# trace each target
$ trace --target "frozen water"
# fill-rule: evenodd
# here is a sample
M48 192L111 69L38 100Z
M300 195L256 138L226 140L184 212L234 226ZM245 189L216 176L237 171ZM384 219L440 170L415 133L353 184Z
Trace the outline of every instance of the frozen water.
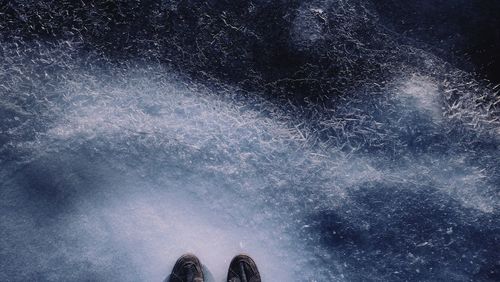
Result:
M399 281L403 280L452 281L486 280L498 277L500 152L497 88L484 85L427 53L402 47L395 52L416 52L425 65L406 63L381 79L349 80L354 85L341 95L329 97L329 103L306 103L298 106L287 98L269 99L263 93L218 79L196 80L179 70L153 60L126 59L114 61L76 40L5 40L1 36L0 87L0 180L1 186L0 209L0 281L58 281L77 280L120 281L160 281L166 277L179 255L189 251L198 255L217 281L223 280L231 257L243 251L254 256L265 281ZM314 1L301 5L291 23L290 42L293 48L306 49L329 39L328 21L338 25L340 30L333 41L342 42L367 19L352 21L345 15L356 15L348 1ZM255 38L254 33L232 24L231 28ZM354 40L361 50L372 48L359 40ZM332 8L338 18L327 19ZM356 65L346 63L348 72Z
M354 140L361 131L378 131L377 136L365 141L393 147L379 152L361 142L356 145L338 144L345 136L331 137L326 143L299 120L255 95L235 101L237 89L228 87L223 91L215 92L157 65L106 66L89 69L77 59L62 61L51 52L63 52L57 47L46 48L47 54L36 59L63 65L60 70L42 76L25 65L3 65L12 73L3 79L4 88L15 79L17 83L4 92L2 108L9 122L4 131L2 178L2 255L10 260L3 264L3 279L69 280L89 276L99 280L160 280L167 275L177 257L187 251L196 253L217 278L224 277L228 261L238 252L250 252L259 263L264 279L278 275L284 279L342 280L348 277L373 277L368 265L361 264L358 274L350 273L358 260L375 260L398 271L400 264L417 269L427 267L435 257L420 250L427 249L449 255L444 249L468 241L463 229L485 218L494 218L498 211L498 183L493 182L495 169L473 159L484 154L498 157L497 149L480 148L470 153L447 132L453 125L444 115L437 85L420 75L394 81L393 95L389 90L382 100L376 95L371 103L356 104L356 97L339 104L339 111L323 122L332 126L344 121L342 132ZM492 237L476 244L464 253L472 268L479 268L490 250L482 250ZM401 249L389 249L392 258L381 258L388 233L402 244ZM434 269L438 276L450 272L459 277L467 273L458 259L445 270ZM363 125L342 115L358 110L366 118ZM441 143L452 151L427 150ZM369 249L358 244L372 237ZM497 228L491 222L474 228ZM436 213L450 215L435 220ZM425 138L438 139L432 145ZM482 231L485 237L497 235ZM411 152L420 147L422 152ZM410 148L409 141L417 143Z

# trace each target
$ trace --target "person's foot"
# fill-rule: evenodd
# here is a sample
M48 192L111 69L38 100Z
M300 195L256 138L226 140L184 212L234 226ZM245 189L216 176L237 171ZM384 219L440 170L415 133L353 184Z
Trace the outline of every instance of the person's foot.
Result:
M204 277L201 264L198 258L191 254L185 254L178 259L171 273L168 282L204 282Z
M227 281L230 282L261 282L260 274L255 263L249 256L245 255L239 255L232 259L229 267Z

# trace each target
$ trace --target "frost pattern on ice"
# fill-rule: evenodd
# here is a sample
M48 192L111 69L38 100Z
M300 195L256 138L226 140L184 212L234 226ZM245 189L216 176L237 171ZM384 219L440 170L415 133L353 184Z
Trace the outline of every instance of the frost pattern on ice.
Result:
M167 275L177 256L186 251L196 252L216 277L223 277L230 257L240 251L252 253L266 278L278 274L285 280L347 281L372 279L441 278L467 279L491 259L498 224L499 186L499 106L498 86L486 86L421 50L402 46L393 53L414 52L426 67L409 62L397 65L384 81L346 79L354 85L346 94L328 97L328 103L295 104L286 97L270 100L261 94L219 81L200 82L150 60L112 62L105 55L85 49L79 40L63 40L2 42L0 69L0 137L2 196L1 202L2 256L13 259L1 264L0 280L16 279L69 280L85 277L96 280L160 280ZM346 76L356 59L377 60L379 50L352 34L369 20L366 12L354 18L357 13L349 1L313 1L299 6L291 17L290 44L301 51L332 40L333 54L350 54L339 58ZM256 34L225 19L225 27L235 33ZM269 84L276 88L292 79ZM356 45L362 56L346 46ZM336 24L337 30L328 30L328 23ZM408 276L424 271L430 276ZM429 269L438 264L439 270Z

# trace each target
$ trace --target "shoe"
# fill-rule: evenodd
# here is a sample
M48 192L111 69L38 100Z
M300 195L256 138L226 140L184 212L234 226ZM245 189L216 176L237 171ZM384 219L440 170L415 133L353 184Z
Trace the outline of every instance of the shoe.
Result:
M260 274L255 263L249 256L240 254L233 259L230 264L227 278L227 282L261 282Z
M171 282L204 282L204 277L202 267L200 262L198 258L191 254L185 254L178 259L173 269L168 281Z

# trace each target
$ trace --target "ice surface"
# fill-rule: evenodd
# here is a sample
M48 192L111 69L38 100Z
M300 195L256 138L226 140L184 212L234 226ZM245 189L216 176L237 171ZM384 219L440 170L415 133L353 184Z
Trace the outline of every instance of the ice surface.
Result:
M200 80L154 60L131 59L113 60L75 40L27 40L19 38L1 41L0 82L0 173L1 193L0 281L63 281L74 280L123 281L162 281L168 274L177 258L186 251L197 254L218 282L225 276L230 259L240 251L253 255L265 281L316 281L487 280L498 273L500 155L499 146L498 92L426 53L404 47L395 52L415 52L427 67L408 61L379 79L356 80L354 75L346 78L356 87L347 87L344 94L328 97L329 102L297 104L286 97L275 99L221 79ZM349 1L316 1L299 6L289 34L292 48L312 48L336 32L334 42L343 42L367 20L363 17L350 21L345 15L356 15ZM379 59L353 53L377 53L358 40L352 55L371 60ZM332 8L339 18L330 19L340 30L327 30L324 25ZM346 63L344 72L357 65ZM329 49L329 55L344 51Z

